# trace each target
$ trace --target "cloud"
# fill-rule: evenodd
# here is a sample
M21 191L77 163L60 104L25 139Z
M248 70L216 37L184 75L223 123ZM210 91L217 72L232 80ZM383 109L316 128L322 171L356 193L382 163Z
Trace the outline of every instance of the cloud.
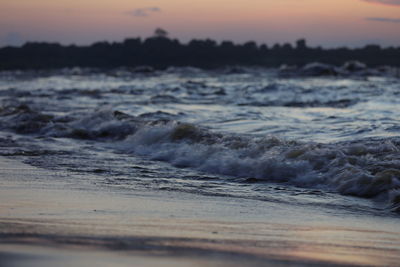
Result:
M149 7L145 8L138 8L131 11L127 12L128 15L136 17L147 17L151 15L152 13L161 12L161 9L157 7Z
M400 18L392 18L376 17L370 17L366 18L366 20L371 21L383 22L394 23L400 23Z
M362 1L368 2L381 4L390 5L399 5L400 7L400 0L364 0Z

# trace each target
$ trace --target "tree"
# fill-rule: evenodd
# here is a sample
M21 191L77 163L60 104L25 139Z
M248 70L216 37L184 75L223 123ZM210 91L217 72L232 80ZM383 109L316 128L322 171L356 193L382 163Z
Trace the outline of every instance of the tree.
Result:
M254 51L258 49L257 45L254 41L250 41L248 42L247 42L242 46L246 49L250 51Z
M296 45L296 49L301 50L303 50L307 48L307 44L305 39L299 39L298 41L297 39Z
M154 36L158 38L168 38L168 34L170 34L165 30L161 28L157 28L154 32Z

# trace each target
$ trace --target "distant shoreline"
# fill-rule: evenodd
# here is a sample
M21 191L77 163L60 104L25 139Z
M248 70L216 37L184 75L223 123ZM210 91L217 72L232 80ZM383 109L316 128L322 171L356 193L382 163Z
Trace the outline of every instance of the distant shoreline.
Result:
M294 46L288 43L282 44L276 44L270 47L264 44L260 45L252 41L241 44L236 44L231 41L218 42L210 39L201 40L195 39L187 43L182 43L176 39L171 39L166 36L157 35L146 39L136 38L126 39L122 42L98 42L88 46L64 45L57 43L35 42L29 42L20 47L6 47L0 48L0 70L52 69L77 67L106 68L149 66L155 69L165 69L171 66L181 67L189 66L207 69L212 69L236 65L266 67L278 67L284 64L294 66L301 67L311 62L319 62L339 66L348 61L360 61L371 67L384 66L400 66L400 46L383 48L378 45L367 45L361 48L349 48L345 47L329 49L318 47L309 47L304 39L298 40Z

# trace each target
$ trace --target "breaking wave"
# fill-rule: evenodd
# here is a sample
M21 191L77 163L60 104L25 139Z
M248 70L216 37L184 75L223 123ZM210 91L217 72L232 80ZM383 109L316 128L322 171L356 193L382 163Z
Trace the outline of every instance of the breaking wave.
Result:
M127 152L147 156L154 160L166 161L177 167L193 168L208 173L226 175L243 179L249 182L279 182L291 184L302 187L321 188L334 190L342 194L368 198L381 197L390 200L391 209L400 210L400 151L400 139L396 138L381 140L361 140L357 142L347 142L331 144L306 143L282 140L275 137L252 137L218 134L194 125L171 121L146 124L124 140L122 147Z
M385 199L392 210L400 212L400 138L374 138L326 144L279 139L273 136L258 136L228 133L219 133L197 125L184 123L171 119L164 113L163 118L150 120L145 117L136 117L117 111L106 109L87 114L49 115L35 110L28 105L18 103L2 105L0 112L2 130L10 130L20 134L40 135L50 137L63 137L94 140L105 144L120 152L143 156L153 160L168 162L176 167L193 169L206 173L228 176L241 182L257 183L270 182L285 183L308 188L321 188L335 191L341 194L367 198Z

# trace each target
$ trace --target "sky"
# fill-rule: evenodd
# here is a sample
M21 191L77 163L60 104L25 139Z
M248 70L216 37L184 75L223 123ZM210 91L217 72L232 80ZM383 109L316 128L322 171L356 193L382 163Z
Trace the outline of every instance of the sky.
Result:
M309 46L337 47L342 46L359 47L369 44L378 44L384 46L400 46L400 0L191 0L69 0L0 0L0 46L11 45L20 45L27 41L40 41L59 42L65 44L89 44L96 41L120 41L129 37L150 37L156 28L161 27L168 31L171 37L186 42L193 38L211 38L218 41L231 40L237 43L241 43L251 40L269 45L286 42L293 43L300 38L306 38Z

